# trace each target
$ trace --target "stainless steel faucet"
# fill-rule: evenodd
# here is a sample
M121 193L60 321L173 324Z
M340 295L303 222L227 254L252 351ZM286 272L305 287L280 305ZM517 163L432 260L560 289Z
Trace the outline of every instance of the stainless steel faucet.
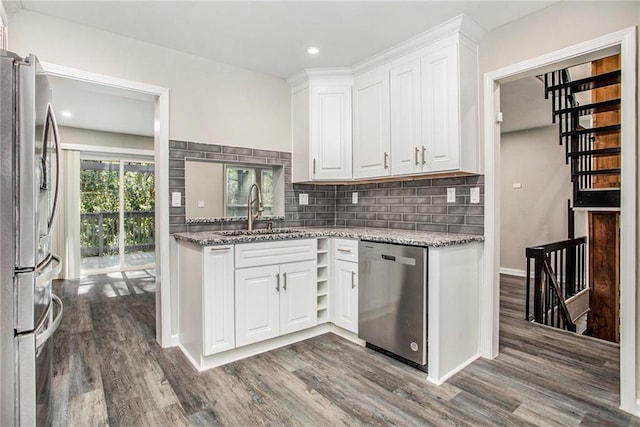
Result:
M262 200L261 191L258 185L254 183L249 189L247 204L248 214L248 229L249 231L253 230L255 220L257 219L264 210ZM252 199L252 195L254 186L257 192L257 199ZM257 201L257 210L255 214L253 212L253 206Z

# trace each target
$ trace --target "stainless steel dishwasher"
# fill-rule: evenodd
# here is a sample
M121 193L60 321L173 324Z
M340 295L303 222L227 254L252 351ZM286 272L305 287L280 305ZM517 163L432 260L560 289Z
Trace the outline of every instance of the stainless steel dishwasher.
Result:
M427 357L427 263L427 248L362 241L359 244L359 280L358 305L359 309L358 336L367 342L367 346L392 356L400 356L400 360L426 371Z

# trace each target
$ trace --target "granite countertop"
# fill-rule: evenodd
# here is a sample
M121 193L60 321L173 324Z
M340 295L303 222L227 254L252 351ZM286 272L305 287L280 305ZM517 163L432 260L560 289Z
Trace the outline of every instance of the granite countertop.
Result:
M484 241L484 236L480 235L439 232L429 232L371 228L339 227L311 227L307 228L294 228L274 229L270 232L266 230L256 230L250 234L230 235L224 233L238 233L242 231L222 231L179 233L172 234L177 239L187 241L203 246L267 241L319 237L339 237L386 243L391 243L425 247L440 247L480 241Z

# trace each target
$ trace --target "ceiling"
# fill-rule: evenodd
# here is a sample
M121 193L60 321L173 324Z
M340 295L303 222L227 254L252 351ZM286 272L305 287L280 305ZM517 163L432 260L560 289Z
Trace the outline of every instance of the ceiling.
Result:
M53 76L48 76L52 92L52 101L58 125L87 129L135 135L150 136L154 135L154 104L155 100L153 96L133 91L70 79ZM67 117L63 112L71 113L71 117Z
M80 24L244 68L285 78L296 74L306 68L335 67L351 66L373 55L421 33L462 13L474 20L487 31L546 7L556 1L374 1L368 2L346 1L286 1L282 2L262 1L199 1L65 1L3 0L7 11L13 13L22 8L73 21ZM320 54L312 56L305 52L310 45L319 48Z

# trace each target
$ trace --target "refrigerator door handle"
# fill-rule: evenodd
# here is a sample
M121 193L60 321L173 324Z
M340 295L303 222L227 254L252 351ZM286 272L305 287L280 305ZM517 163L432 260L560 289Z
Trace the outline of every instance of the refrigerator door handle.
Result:
M38 287L42 286L46 284L57 277L61 271L62 266L60 257L54 254L51 254L42 267L38 267L36 271L36 286ZM40 273L49 266L53 261L55 264L52 269L44 273Z
M60 157L61 153L59 131L54 111L50 102L47 106L47 110L44 133L45 137L48 138L49 132L49 127L52 130L55 143L56 154L55 169L55 191L51 213L48 222L48 226L47 237L51 237L57 217L59 205L60 181ZM46 166L46 159L49 141L48 140L43 143L43 162ZM46 176L46 167L45 169L45 178ZM46 177L44 183L46 184Z
M52 309L53 303L58 305L59 309L54 319L46 329L35 336L35 345L36 349L38 348L50 338L60 325L62 319L63 309L64 309L63 304L59 297L54 294L51 295L52 300L52 304L50 306L46 317L49 316Z

